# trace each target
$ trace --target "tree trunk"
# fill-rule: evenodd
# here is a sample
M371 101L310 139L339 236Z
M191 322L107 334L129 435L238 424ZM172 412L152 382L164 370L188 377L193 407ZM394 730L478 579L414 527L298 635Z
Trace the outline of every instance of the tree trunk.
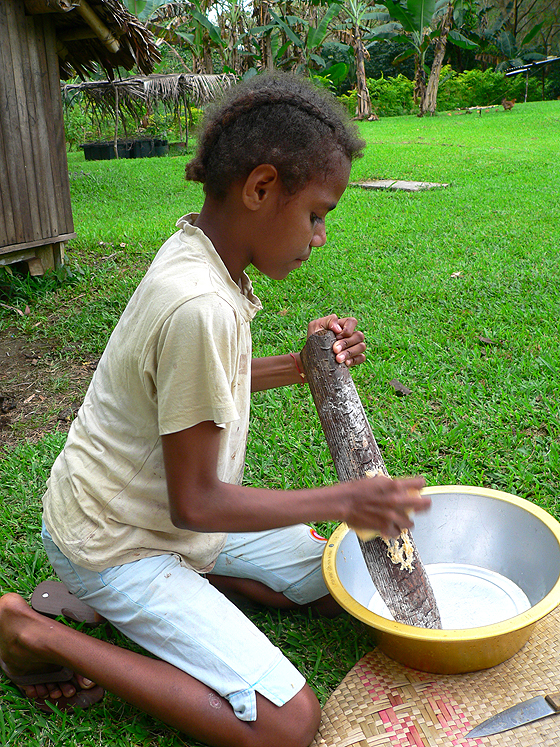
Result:
M274 62L272 50L271 37L270 32L261 37L260 43L261 59L261 65L262 69L270 72L274 70ZM256 20L258 26L266 26L270 21L269 4L267 0L262 0L259 2L254 2L253 16Z
M451 1L441 22L440 28L441 32L435 43L434 59L432 65L429 78L426 89L424 93L424 102L421 108L424 112L428 112L433 115L435 113L437 102L437 96L441 71L445 54L448 37L450 31L453 24L453 17L454 5Z
M367 85L367 81L365 69L365 58L364 47L359 28L354 28L354 44L356 60L357 98L357 104L356 117L359 119L366 119L370 117L372 113L371 106L371 99Z
M377 474L379 471L388 474L348 368L336 362L332 347L335 337L333 333L325 331L310 336L301 354L306 375L338 476L342 482ZM405 530L396 540L379 537L359 541L366 564L377 590L397 622L424 628L441 628L441 621L431 585L410 534Z
M203 66L205 74L213 74L214 70L213 65L212 53L209 39L205 40L205 44L203 52Z
M414 59L415 63L415 72L413 98L414 103L419 106L419 112L418 116L421 117L424 115L424 109L426 86L426 80L423 57L416 55Z

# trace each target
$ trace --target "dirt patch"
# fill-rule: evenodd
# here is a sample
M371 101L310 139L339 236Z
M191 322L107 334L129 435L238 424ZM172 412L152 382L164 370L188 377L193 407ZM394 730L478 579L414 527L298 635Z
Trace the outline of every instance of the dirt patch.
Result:
M24 439L35 443L50 432L66 432L82 401L94 370L97 364L96 360L79 361L79 351L62 348L56 341L42 340L30 341L14 329L0 330L0 443L5 447L11 448ZM66 359L74 351L78 360Z

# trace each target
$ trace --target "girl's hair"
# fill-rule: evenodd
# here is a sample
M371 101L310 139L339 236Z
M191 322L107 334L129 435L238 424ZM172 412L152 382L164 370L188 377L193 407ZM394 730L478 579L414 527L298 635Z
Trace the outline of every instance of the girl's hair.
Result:
M326 177L335 166L331 154L339 152L350 160L361 156L365 144L334 97L300 77L290 74L262 74L241 83L230 89L220 103L211 108L205 118L196 156L186 167L186 179L203 183L206 193L217 199L223 199L232 183L246 179L253 169L261 164L273 164L277 169L284 188L288 194L295 194L317 177Z

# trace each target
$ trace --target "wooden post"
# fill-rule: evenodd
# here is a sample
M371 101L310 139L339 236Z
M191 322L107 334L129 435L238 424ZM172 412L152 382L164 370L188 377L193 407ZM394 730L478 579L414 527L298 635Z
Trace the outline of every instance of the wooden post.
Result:
M387 476L387 471L347 365L337 363L332 348L336 336L331 331L323 331L309 337L301 355L305 372L338 476L342 482L375 475L380 471ZM378 536L366 540L358 538L366 564L376 588L396 621L419 627L441 629L441 621L432 588L410 533L406 529L396 540Z
M113 81L114 96L115 100L115 113L114 111L115 123L114 134L113 147L116 160L119 158L118 147L118 132L119 110L119 96L117 87Z

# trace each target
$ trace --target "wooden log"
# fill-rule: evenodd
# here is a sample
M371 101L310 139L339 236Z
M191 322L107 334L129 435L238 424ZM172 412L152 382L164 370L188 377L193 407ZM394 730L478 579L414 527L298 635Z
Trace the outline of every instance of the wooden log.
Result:
M80 0L80 4L76 8L77 12L81 15L83 19L92 29L103 44L111 53L116 54L120 48L120 42L116 39L111 31L97 15L86 0Z
M303 366L333 461L340 481L347 481L375 475L379 473L388 474L347 365L337 363L332 348L336 336L331 331L323 331L309 337L301 355ZM362 533L358 531L358 539L366 564L376 588L396 621L414 626L441 629L441 620L431 585L410 533L405 529L398 539L385 538Z
M31 15L36 14L41 14L59 12L71 12L75 7L71 0L24 0L26 12Z

